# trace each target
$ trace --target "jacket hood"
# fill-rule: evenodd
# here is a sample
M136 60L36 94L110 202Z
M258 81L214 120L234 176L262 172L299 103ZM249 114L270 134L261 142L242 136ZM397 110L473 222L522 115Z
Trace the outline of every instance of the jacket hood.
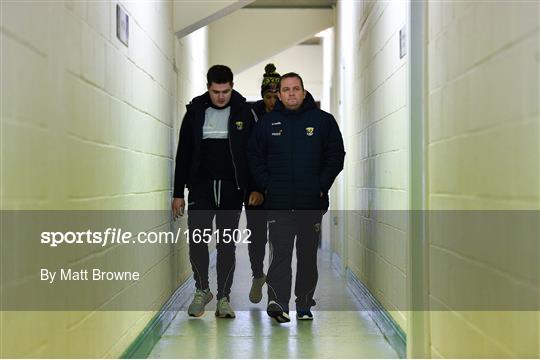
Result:
M278 100L275 105L274 110L277 111L281 112L285 114L296 113L301 113L307 110L317 108L315 101L313 97L309 92L310 91L306 91L306 95L303 102L302 103L301 107L297 110L292 110L286 109L282 102Z
M260 112L266 111L265 108L264 102L263 100L259 100L254 103L253 102L252 108L256 111L262 111Z
M257 115L258 119L262 118L265 114L266 112L265 105L263 100L258 100L258 101L253 104L252 103L252 108L255 112Z

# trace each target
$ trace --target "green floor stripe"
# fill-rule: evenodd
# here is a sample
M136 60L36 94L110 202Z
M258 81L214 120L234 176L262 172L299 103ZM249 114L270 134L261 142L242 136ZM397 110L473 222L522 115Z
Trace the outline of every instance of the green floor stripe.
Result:
M191 277L179 287L167 302L126 350L121 357L122 359L145 358L149 355L151 351L168 327L176 315L177 311L180 309L191 299L192 291L187 291L194 288L194 279Z

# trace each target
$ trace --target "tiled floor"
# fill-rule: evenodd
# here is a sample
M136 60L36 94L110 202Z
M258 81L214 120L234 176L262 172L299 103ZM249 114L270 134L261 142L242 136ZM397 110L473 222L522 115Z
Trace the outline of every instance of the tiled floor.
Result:
M216 303L215 298L206 308L206 313L201 318L190 318L185 311L179 312L171 325L150 354L149 358L398 358L397 354L387 342L377 327L366 313L353 310L359 308L346 285L345 279L338 274L331 266L331 257L328 251L319 251L319 280L315 298L317 305L314 309L314 321L296 321L294 311L291 311L291 323L286 324L277 324L266 315L266 285L263 290L265 295L260 304L249 303L248 296L251 283L251 274L246 244L237 248L237 263L231 297L231 302L236 313L236 319L215 319L214 314ZM211 271L210 287L215 296L216 282L215 267ZM293 299L291 299L291 309L294 310Z

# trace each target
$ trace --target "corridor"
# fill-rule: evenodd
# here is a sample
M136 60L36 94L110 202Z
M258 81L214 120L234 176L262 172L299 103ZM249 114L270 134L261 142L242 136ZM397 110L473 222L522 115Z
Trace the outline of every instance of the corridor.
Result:
M540 1L421 0L79 0L45 1L0 0L0 358L540 358ZM305 197L305 208L330 206L323 222L307 229L322 234L313 321L297 322L292 305L290 323L279 325L266 316L267 296L256 306L247 300L251 279L246 245L239 246L231 297L236 319L215 319L215 298L201 318L187 318L186 309L195 294L189 251L187 215L174 220L184 190L188 209L190 170L206 179L216 202L223 195L239 210L242 190L270 193L286 205ZM284 179L276 189L252 168L270 162L268 154L280 154ZM281 102L283 75L293 72L302 77L292 77L297 98ZM260 124L284 127L255 138L252 114L260 109ZM208 80L208 71L216 64L229 68L225 82ZM222 104L211 102L212 83L221 86ZM291 147L271 153L265 145L276 140ZM216 296L216 264L210 268L210 288ZM276 106L271 112L262 99L270 91ZM282 110L288 120L266 122ZM200 136L211 148L194 148ZM187 105L197 103L197 121ZM302 284L311 289L312 275Z
M150 353L149 358L352 358L398 358L396 351L390 346L377 326L356 300L355 296L347 287L346 281L331 264L331 255L327 249L319 252L319 283L315 298L317 305L314 309L314 321L297 321L293 312L291 312L291 322L286 324L278 324L267 316L265 309L267 296L258 304L250 303L247 296L251 283L251 272L248 259L247 245L242 245L237 248L237 262L231 298L236 314L236 319L217 319L213 316L217 300L213 300L206 307L206 314L200 318L189 318L185 310L179 311L174 320ZM210 287L215 290L216 279L215 265L211 271ZM290 305L294 310L294 298Z

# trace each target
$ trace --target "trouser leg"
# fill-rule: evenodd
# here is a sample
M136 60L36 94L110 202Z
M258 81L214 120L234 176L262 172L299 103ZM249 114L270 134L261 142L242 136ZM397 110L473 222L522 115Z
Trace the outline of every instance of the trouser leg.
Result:
M264 274L264 270L263 265L267 240L267 222L265 210L261 207L246 206L246 211L247 229L251 230L250 242L248 246L249 255L252 272L253 277L258 278L262 277Z
M321 228L321 216L319 212L306 211L296 214L297 234L296 246L297 268L295 286L296 304L297 308L306 309L316 304L313 297L316 287L318 278L317 259L317 254L319 239Z
M195 242L192 235L195 230L199 231L204 234L204 229L212 229L212 223L215 212L213 209L213 202L210 183L209 181L196 184L198 185L190 187L188 207L189 249L189 256L194 278L196 284L196 288L203 290L209 288L208 276L209 260L208 245L203 241Z
M227 233L231 235L238 229L238 225L241 212L243 199L242 192L238 190L233 182L222 180L219 185L219 209L216 215L216 229L220 232L216 243L217 257L216 269L217 273L217 283L218 287L217 296L218 299L225 297L229 298L235 270L235 243L234 239L223 236Z
M288 305L291 294L291 289L292 275L291 264L295 232L294 223L292 219L290 211L281 211L276 213L272 212L272 217L275 221L270 226L270 263L266 282L268 286L268 297L269 301L273 300L280 304L285 311L288 311Z

